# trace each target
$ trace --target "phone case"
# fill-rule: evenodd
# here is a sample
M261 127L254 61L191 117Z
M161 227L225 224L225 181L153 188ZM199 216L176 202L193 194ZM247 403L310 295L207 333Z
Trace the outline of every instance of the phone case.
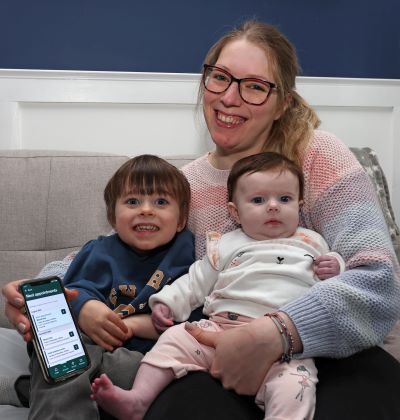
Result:
M87 365L82 368L62 375L56 378L49 375L48 369L45 362L45 357L41 348L39 344L39 339L36 331L34 325L30 311L26 303L25 304L25 312L29 319L31 323L32 340L34 348L39 364L41 370L44 378L46 382L50 384L60 382L79 375L89 368L91 364L89 356L81 335L79 328L71 310L69 303L66 298L68 308L69 310L79 336L79 340L85 355L87 359ZM56 276L42 278L27 280L22 282L19 287L20 288L20 292L24 295L21 289L21 285L27 284L38 283L52 280L57 279L61 288L62 292L66 299L64 288L61 279Z

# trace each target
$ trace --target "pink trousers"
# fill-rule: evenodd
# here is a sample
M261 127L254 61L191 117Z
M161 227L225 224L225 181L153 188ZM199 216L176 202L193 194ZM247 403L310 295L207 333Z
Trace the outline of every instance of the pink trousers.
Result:
M259 407L265 411L265 419L274 420L297 420L312 419L315 411L315 399L317 379L317 370L312 359L293 360L289 363L274 363L265 378L256 395L255 401ZM173 370L176 378L182 377L191 371L209 371L215 352L214 348L201 344L185 331L184 324L180 324L170 328L162 334L153 349L144 356L142 362L161 368L169 368ZM237 320L232 321L223 313L208 320L202 320L196 323L200 328L210 331L219 331L234 327L238 327L250 321L250 318L239 316Z

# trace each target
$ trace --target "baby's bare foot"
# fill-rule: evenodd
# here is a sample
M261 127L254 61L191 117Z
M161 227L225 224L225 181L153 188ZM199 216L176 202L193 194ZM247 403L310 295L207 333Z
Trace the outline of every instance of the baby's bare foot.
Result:
M103 409L118 419L123 420L127 419L138 420L142 420L146 410L141 400L135 391L131 390L130 391L124 390L114 385L113 384L106 374L102 374L99 378L96 378L92 384L92 391L91 398L97 402Z

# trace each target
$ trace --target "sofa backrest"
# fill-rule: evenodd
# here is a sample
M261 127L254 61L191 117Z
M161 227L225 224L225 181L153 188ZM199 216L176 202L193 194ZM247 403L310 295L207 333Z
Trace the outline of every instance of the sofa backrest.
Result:
M18 151L0 151L0 286L13 279L34 277L45 264L56 259L61 259L71 251L78 248L87 241L111 230L106 218L103 200L103 190L109 178L127 158L127 156L74 152L16 150ZM5 326L3 303L1 299L0 306L0 326Z
M68 253L81 247L85 242L111 230L106 218L105 206L103 200L103 190L108 180L120 165L127 160L127 156L96 153L24 150L11 151L0 151L0 288L11 280L36 276L43 266L49 262L64 258ZM390 212L390 200L385 190L385 181L384 176L370 149L352 149L373 180L379 196L396 250L399 254L399 231ZM170 162L179 167L193 160L194 156L177 156L167 158ZM4 315L4 302L0 297L0 326L10 326ZM370 170L371 165L376 169Z

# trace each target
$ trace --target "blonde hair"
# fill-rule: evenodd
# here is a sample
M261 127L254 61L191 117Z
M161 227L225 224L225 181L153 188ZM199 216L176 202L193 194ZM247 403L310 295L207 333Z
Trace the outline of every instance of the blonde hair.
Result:
M300 70L295 49L288 39L278 30L274 26L253 20L244 22L241 26L230 31L216 42L211 48L205 58L204 64L214 65L217 61L222 50L230 42L240 39L244 39L256 45L264 50L271 65L275 83L278 87L278 105L283 111L281 117L273 123L271 131L263 146L263 151L272 151L280 153L300 165L302 164L304 151L312 136L314 129L319 126L320 121L316 113L309 105L296 91L295 80ZM204 88L201 83L199 91L199 100L204 95Z

